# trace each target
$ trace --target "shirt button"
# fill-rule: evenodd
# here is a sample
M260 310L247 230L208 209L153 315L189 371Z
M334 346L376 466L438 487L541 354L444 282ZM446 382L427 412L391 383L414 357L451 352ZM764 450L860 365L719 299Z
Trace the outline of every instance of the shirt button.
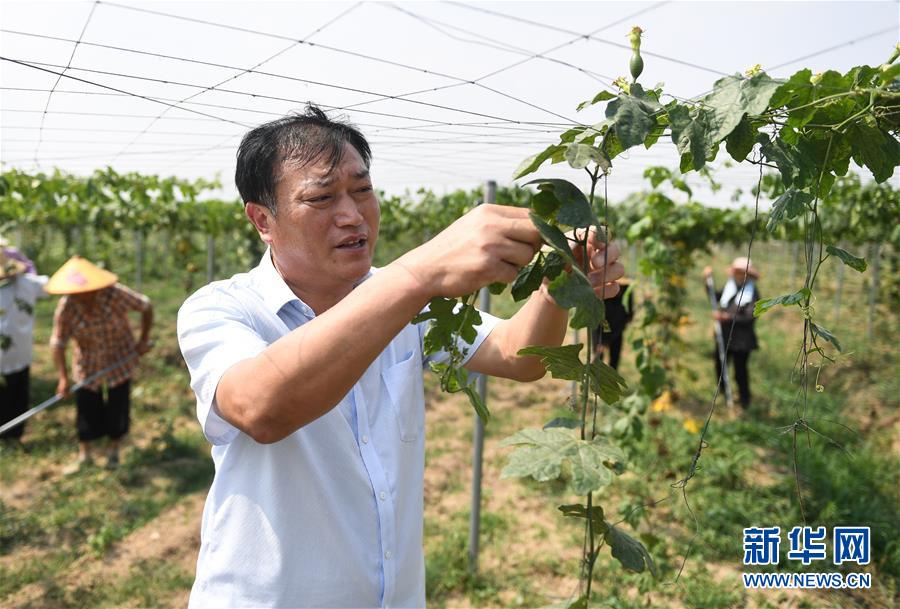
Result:
M392 552L393 551L387 550L384 554L385 559L391 559L393 555Z
M361 438L361 440L363 444L367 444L369 440L368 436L367 435L363 435Z
M383 501L386 500L387 496L386 492L385 491L381 491L379 494L379 498Z

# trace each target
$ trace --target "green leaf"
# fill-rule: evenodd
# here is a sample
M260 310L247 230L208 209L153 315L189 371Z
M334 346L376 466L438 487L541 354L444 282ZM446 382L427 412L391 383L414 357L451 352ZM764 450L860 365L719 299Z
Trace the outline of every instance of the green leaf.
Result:
M604 119L604 120L591 126L586 128L572 140L572 142L593 145L597 137L604 135L608 130L611 123L610 119Z
M552 192L548 191L538 191L531 200L531 207L534 212L541 217L549 221L553 219L560 206L560 202Z
M772 233L782 221L784 218L793 219L806 211L808 204L814 199L809 193L798 190L794 188L788 188L782 195L777 198L769 212L769 219L767 225L767 230Z
M799 177L800 169L803 165L802 161L795 155L793 148L777 136L773 142L766 134L759 134L757 142L761 144L761 151L766 160L775 163L778 168L785 186L791 186L795 179ZM799 188L804 184L798 184Z
M762 299L756 302L754 309L754 316L759 316L777 305L787 306L801 303L810 297L811 293L809 289L805 287L796 292L768 299Z
M671 179L672 175L671 170L665 167L659 166L653 166L646 168L643 174L644 178L649 180L652 188L656 188L664 181Z
M465 368L457 367L451 368L447 362L433 362L430 362L431 369L439 376L441 389L446 392L451 393L461 392L465 393L474 409L484 424L488 424L490 417L490 412L478 393L470 382L468 372Z
M544 269L542 264L543 256L539 255L531 264L521 269L518 274L512 285L511 292L514 301L518 302L529 296L532 292L539 288L542 282Z
M565 156L567 161L572 168L577 169L582 169L593 163L601 163L603 158L599 150L589 145L580 143L567 144Z
M751 125L747 117L744 117L731 133L726 137L726 149L733 159L739 162L743 162L752 150L754 144L757 131Z
M555 250L546 254L544 258L543 269L543 276L551 280L555 279L557 276L565 270L566 262L565 258Z
M692 168L698 170L705 165L706 155L708 148L707 137L710 127L709 121L711 114L701 109L694 118L687 106L675 104L669 108L669 119L671 126L671 133L672 139L682 156L680 168L681 172L685 173ZM691 155L688 159L684 158L687 154Z
M544 240L565 258L566 262L573 265L577 265L574 254L569 246L568 241L564 233L557 227L546 222L535 213L530 213L529 216Z
M575 345L567 345L556 347L533 346L524 348L519 351L517 355L536 355L541 357L543 364L554 379L563 380L582 381L585 370L585 363L580 360L579 354L584 345L579 343ZM590 365L589 372L590 389L599 394L604 401L611 404L616 402L627 392L627 385L624 378L614 369L599 359L595 359Z
M822 338L832 344L839 352L843 351L842 347L837 338L829 331L823 327L811 321L811 330L814 335Z
M783 106L794 107L807 104L810 99L812 91L810 84L810 80L812 73L810 69L806 68L795 73L786 81L777 88L770 100L770 104L772 108L777 108Z
M583 328L595 328L603 318L604 311L602 302L598 297L590 283L583 275L574 272L561 274L551 281L548 287L549 292L559 306L565 308L574 308L575 311L570 324L573 329Z
M648 568L655 577L657 573L655 565L649 553L641 543L617 527L608 524L608 529L604 535L604 539L611 549L611 554L628 570L639 573Z
M581 102L577 107L577 111L581 111L586 107L605 101L613 99L617 96L605 90L601 90L595 97L588 101Z
M584 345L580 343L572 345L566 345L555 347L532 346L520 349L516 355L523 356L532 355L541 356L543 364L554 379L579 381L583 379L585 363L580 359L579 354Z
M585 227L599 225L599 220L594 213L587 198L579 188L567 180L557 179L539 179L530 181L526 185L536 184L540 193L550 193L558 202L555 220L560 224L572 227Z
M865 272L867 265L865 258L858 257L842 249L832 245L829 245L825 248L827 253L835 256L848 266L859 272Z
M596 491L611 483L613 470L619 470L626 457L621 450L610 445L600 438L590 441L580 440L569 431L555 428L541 430L535 429L525 429L502 441L500 446L519 446L510 456L507 465L501 473L501 478L532 476L537 482L558 479L566 468L571 476L570 487L575 494L582 495Z
M887 84L896 79L900 77L900 63L897 63L890 66L885 70L881 72L880 76L880 80L882 83Z
M705 143L707 149L724 139L737 127L745 115L757 115L765 111L771 98L780 85L763 71L747 79L739 75L728 76L716 81L713 91L700 102L709 113L707 123L709 131L705 135Z
M462 389L469 399L470 403L473 407L484 425L488 424L490 420L490 413L486 405L482 400L480 395L475 388L468 384L467 383ZM459 369L464 371L464 369Z
M416 324L426 321L433 320L424 338L424 353L428 355L443 350L449 351L455 344L455 335L459 335L465 342L472 344L477 335L474 327L482 323L481 317L479 312L470 305L457 307L457 300L439 297L430 301L427 309L414 317L411 323Z
M864 123L858 123L854 125L851 141L853 157L857 164L867 167L872 173L877 183L883 182L892 176L896 162L896 150L898 146L897 142L892 136L884 134L880 129Z
M581 422L576 419L561 417L556 417L543 426L543 429L555 428L578 429L581 427Z
M549 159L556 153L565 149L561 146L557 145L551 145L541 152L526 158L514 172L512 179L515 180L534 172L548 159Z
M498 295L502 294L505 290L507 284L500 282L494 282L488 285L488 289L490 293L494 295Z
M595 534L601 535L606 533L608 527L602 506L596 505L592 505L589 513L587 506L580 504L559 505L558 509L562 512L564 516L588 520L590 512L590 519L592 520Z
M609 103L606 109L606 117L612 120L612 128L615 132L622 147L626 149L643 143L655 125L655 121L651 116L653 110L649 109L647 104L631 96L623 94Z
M541 609L588 609L588 603L586 595L583 595L578 598L570 602L571 601L566 600L541 607Z

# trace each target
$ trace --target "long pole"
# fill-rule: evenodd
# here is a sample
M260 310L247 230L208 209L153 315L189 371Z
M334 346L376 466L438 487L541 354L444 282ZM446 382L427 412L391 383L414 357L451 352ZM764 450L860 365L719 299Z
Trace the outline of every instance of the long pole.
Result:
M36 414L60 401L66 396L55 395L37 406L29 410L4 424L0 428L0 434L24 422ZM109 372L120 367L139 355L136 351L121 360L93 374L71 387L69 394L73 394L82 387Z
M733 400L728 372L726 350L720 322L714 319L714 329L717 346L718 355L721 368L721 374L725 389L726 402L729 408L733 407ZM715 295L715 289L712 276L706 276L706 285L711 307L714 312L720 310Z
M479 416L475 413L474 418L473 445L473 472L470 521L468 562L469 572L473 575L477 573L478 565L480 525L481 493L484 434L484 425ZM491 295L488 287L483 287L480 292L480 300L479 307L482 312L489 313L491 304ZM497 185L494 180L486 181L484 203L492 204L496 202L496 191ZM477 379L477 390L483 403L487 405L487 376L480 374Z

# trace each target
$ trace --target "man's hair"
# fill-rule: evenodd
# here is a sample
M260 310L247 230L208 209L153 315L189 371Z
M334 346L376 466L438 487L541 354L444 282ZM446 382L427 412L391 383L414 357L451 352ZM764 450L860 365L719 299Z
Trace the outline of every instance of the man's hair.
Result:
M302 114L295 113L256 127L245 135L238 149L235 182L244 203L262 203L275 215L276 211L276 186L281 177L284 163L302 166L324 159L328 161L331 171L341 162L345 142L353 146L360 155L366 167L370 166L371 152L368 142L359 130L351 124L331 119L317 106L309 103Z

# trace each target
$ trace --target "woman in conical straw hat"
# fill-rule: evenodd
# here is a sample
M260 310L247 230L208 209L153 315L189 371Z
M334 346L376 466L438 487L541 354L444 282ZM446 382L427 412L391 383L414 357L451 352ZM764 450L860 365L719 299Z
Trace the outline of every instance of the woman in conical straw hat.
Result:
M77 426L80 449L78 459L68 470L73 471L92 463L91 442L105 437L109 437L108 468L118 465L120 440L128 431L130 423L130 380L138 361L134 354L142 355L149 350L149 335L153 318L153 310L149 298L118 283L116 275L93 264L84 258L73 256L50 279L45 289L48 293L63 295L56 309L50 344L59 376L57 395L69 394L70 381L66 363L65 348L69 338L75 343L72 364L72 379L77 383L105 369L112 369L76 390ZM136 341L127 316L129 310L139 311L142 315L140 338Z
M719 324L724 342L727 343L726 358L734 362L734 370L739 392L740 404L745 409L750 406L751 396L748 363L751 352L759 347L754 327L755 319L753 313L756 301L760 300L760 294L756 284L761 275L748 257L737 257L726 270L729 276L721 292L716 292L718 307L712 314ZM717 379L722 377L721 360L717 350L715 355ZM712 267L706 267L703 272L705 277L712 276Z
M27 258L5 244L0 237L0 373L3 377L0 383L0 425L12 420L26 411L28 407L30 375L33 347L34 307L37 299L44 296L43 287L47 280L47 276L39 276L34 273L34 267ZM3 433L0 438L15 445L22 438L26 424L21 423Z

